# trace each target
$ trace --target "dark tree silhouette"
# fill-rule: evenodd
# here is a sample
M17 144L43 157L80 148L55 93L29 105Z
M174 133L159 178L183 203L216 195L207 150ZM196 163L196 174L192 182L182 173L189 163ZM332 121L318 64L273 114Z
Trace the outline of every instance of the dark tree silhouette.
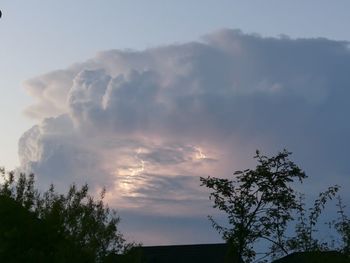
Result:
M13 199L6 196L0 196L0 256L1 262L44 262L49 259L48 254L49 251L46 248L47 241L46 236L45 226L34 214L30 212Z
M87 185L77 188L75 184L71 185L67 194L58 194L52 185L44 194L34 188L34 176L22 174L16 179L12 172L6 173L4 169L0 169L2 180L0 187L0 197L1 213L7 214L0 217L0 225L10 230L0 232L0 258L16 251L21 255L28 257L23 261L5 261L9 262L103 262L110 254L122 253L133 245L127 243L117 228L120 219L114 210L110 210L103 202L105 191L101 193L100 198L96 200L89 194L89 189ZM23 240L23 246L9 248L9 244L15 244L19 240ZM41 253L37 253L37 247L41 247ZM8 209L12 213L5 213ZM10 218L16 218L15 222Z
M316 227L327 202L333 198L334 198L340 187L336 185L329 187L326 191L319 193L318 198L314 201L314 205L308 209L305 208L304 195L300 195L299 202L299 208L297 211L297 222L295 226L295 236L288 239L287 244L289 250L296 252L313 252L326 251L330 250L330 245L327 241L320 242L314 235L317 231Z
M338 218L331 223L335 228L341 238L341 244L340 251L344 254L350 258L350 220L349 216L345 213L346 206L344 205L341 197L337 195L337 208Z
M229 226L225 226L221 225L209 216L214 228L221 233L223 237L238 252L237 263L242 259L246 262L250 262L257 256L253 248L255 242L261 239L267 240L271 245L271 251L264 255L288 254L286 243L285 232L288 223L293 219L292 214L294 211L300 208L296 193L290 185L296 180L302 182L306 175L296 164L289 159L291 153L285 150L272 157L263 156L258 150L255 157L258 163L254 170L248 169L241 171L236 171L234 179L224 179L213 177L201 178L202 184L212 190L209 198L214 201L214 207L226 213L228 220Z

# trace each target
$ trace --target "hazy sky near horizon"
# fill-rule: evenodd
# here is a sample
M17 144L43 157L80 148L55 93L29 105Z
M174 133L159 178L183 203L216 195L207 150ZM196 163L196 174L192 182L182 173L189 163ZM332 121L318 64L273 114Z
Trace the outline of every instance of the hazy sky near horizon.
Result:
M73 181L87 182L97 189L107 184L110 193L107 197L110 203L120 209L125 220L123 227L133 238L146 244L201 243L219 241L219 236L211 230L205 215L211 212L206 192L199 188L198 177L207 175L230 176L232 171L252 164L251 158L258 147L271 154L285 147L293 151L296 159L314 178L310 191L318 191L331 182L342 184L349 183L348 175L350 171L347 155L350 127L348 120L350 87L349 18L350 1L306 1L191 1L95 1L89 0L65 1L29 1L5 0L0 2L3 16L0 20L0 116L2 123L0 142L0 165L12 169L18 166L20 158L22 168L35 172L43 185L53 182L63 187Z

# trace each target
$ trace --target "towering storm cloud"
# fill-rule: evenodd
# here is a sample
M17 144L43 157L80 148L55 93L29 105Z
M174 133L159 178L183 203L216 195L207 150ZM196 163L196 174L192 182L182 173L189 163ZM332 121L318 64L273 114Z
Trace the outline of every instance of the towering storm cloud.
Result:
M249 159L257 148L272 154L285 147L294 152L295 158L308 174L320 183L328 181L331 176L341 181L348 180L350 169L347 151L350 147L350 124L348 120L350 111L350 51L348 42L314 39L264 38L257 35L247 35L235 30L223 30L204 37L197 42L164 46L140 51L111 50L99 53L96 57L63 70L55 71L27 81L24 86L37 101L25 111L28 116L37 119L38 124L23 134L18 146L22 169L33 171L44 184L54 183L59 186L73 182L88 183L96 189L106 186L109 191L108 201L120 208L146 216L203 217L208 213L207 193L200 189L198 177L210 175L226 177L231 176L233 170L244 168L251 163Z

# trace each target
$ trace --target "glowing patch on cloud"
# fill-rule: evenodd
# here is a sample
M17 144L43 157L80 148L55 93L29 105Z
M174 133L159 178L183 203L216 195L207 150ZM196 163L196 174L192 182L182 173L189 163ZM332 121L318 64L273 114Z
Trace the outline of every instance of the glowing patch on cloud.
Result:
M197 147L195 147L193 148L197 151L196 152L195 158L199 160L204 159L208 158L207 157L203 152L201 148Z

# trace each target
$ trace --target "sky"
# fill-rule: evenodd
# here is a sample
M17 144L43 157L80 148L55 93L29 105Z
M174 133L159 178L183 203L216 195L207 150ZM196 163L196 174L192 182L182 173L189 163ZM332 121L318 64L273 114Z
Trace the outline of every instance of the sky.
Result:
M303 187L309 193L315 193L334 183L345 185L349 183L348 149L350 145L348 116L349 112L350 62L349 1L265 1L116 1L68 0L54 1L35 0L31 1L1 0L0 7L4 16L0 19L0 118L2 125L0 140L0 164L9 169L17 168L36 173L39 184L44 186L53 182L61 190L73 182L81 183L88 182L94 191L106 186L108 191L106 198L110 206L117 208L122 218L122 228L130 238L147 245L220 242L220 236L212 230L206 215L216 213L208 200L208 192L199 185L199 176L230 177L233 171L254 165L252 158L256 148L271 155L286 147L293 152L293 158L309 175L309 183Z

